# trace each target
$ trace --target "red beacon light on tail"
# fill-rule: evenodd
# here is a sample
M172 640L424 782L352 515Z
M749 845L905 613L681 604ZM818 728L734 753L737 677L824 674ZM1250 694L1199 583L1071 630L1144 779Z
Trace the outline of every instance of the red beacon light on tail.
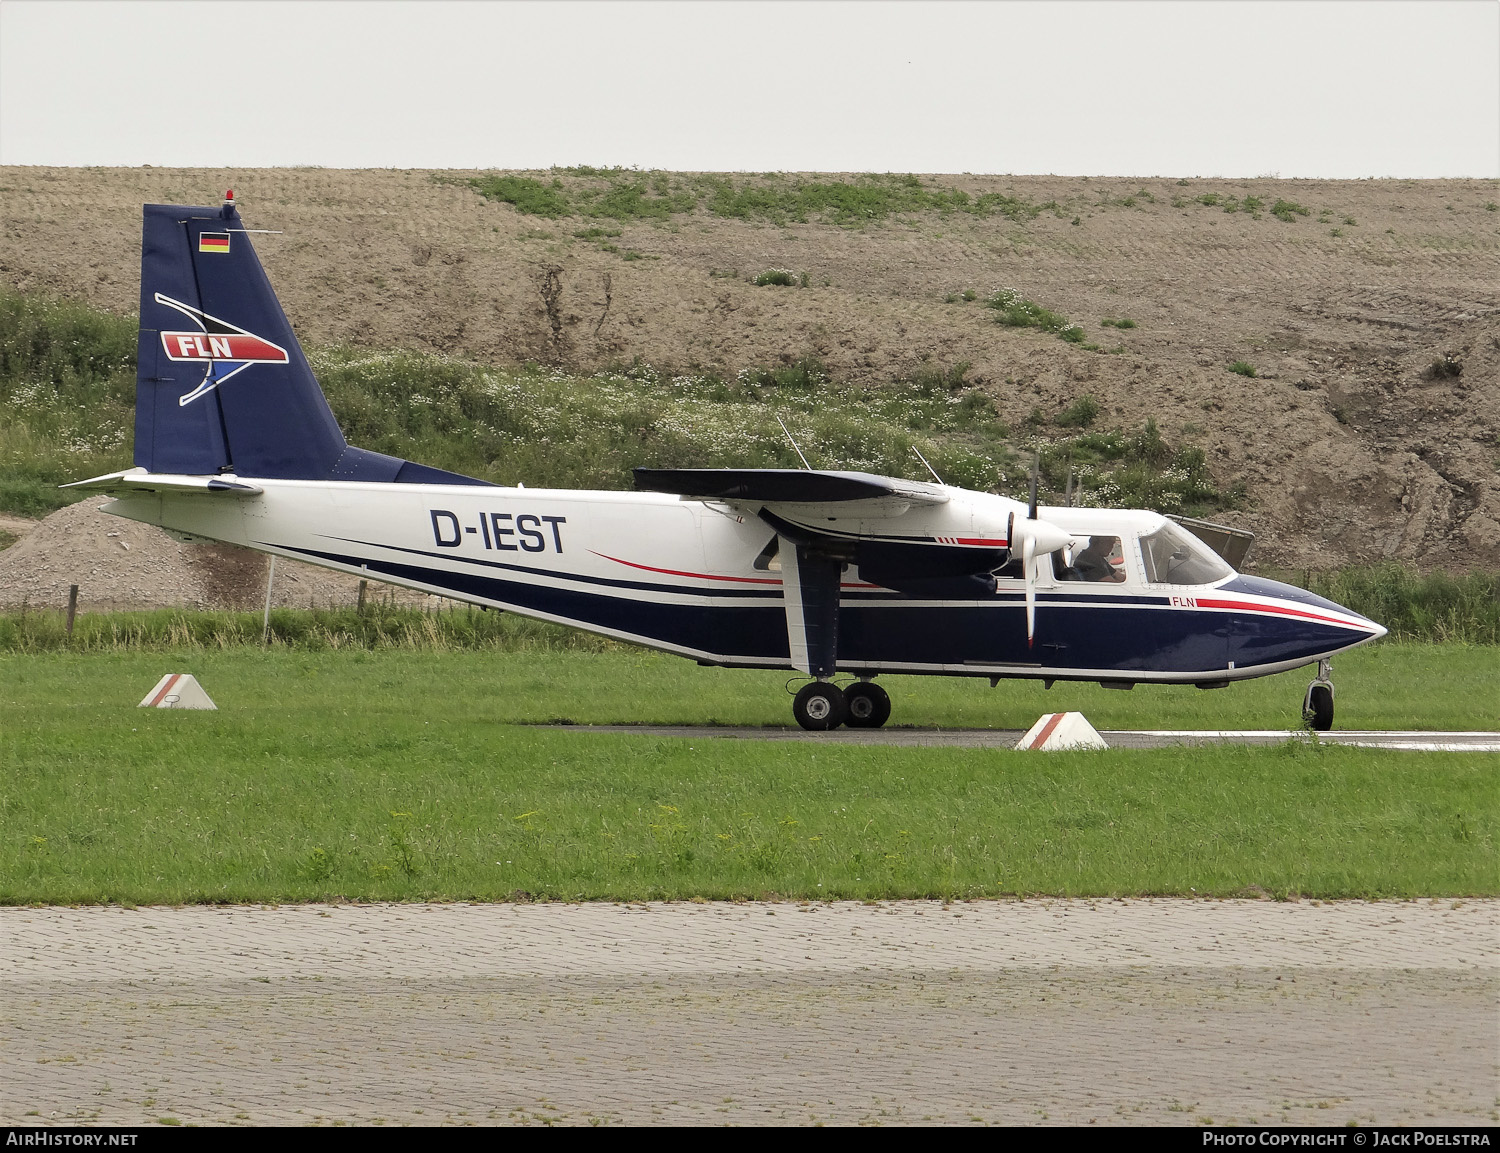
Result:
M221 208L221 216L227 219L235 210L236 206L233 190L229 189L225 193Z

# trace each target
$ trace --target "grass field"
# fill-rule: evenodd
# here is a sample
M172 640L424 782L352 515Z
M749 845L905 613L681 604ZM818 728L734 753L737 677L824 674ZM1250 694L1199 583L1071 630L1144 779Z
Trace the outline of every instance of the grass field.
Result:
M1333 897L1482 895L1498 892L1496 756L1389 752L1292 743L1274 748L1039 754L979 750L870 748L603 735L524 727L536 721L784 724L789 713L782 674L705 669L651 653L567 651L269 650L241 648L0 656L0 901L155 903L332 899L578 899L1193 894ZM1043 711L1081 707L1099 727L1290 727L1305 676L1299 673L1214 691L1142 688L1134 692L887 677L900 723L1022 728ZM1338 661L1340 727L1495 727L1495 649L1459 646L1381 645ZM193 671L221 706L216 714L137 710L134 704L165 671Z

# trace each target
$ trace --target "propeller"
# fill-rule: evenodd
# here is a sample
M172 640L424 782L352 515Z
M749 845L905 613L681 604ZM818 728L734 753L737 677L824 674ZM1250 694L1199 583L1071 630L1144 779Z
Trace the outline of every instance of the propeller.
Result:
M1038 452L1034 458L1030 484L1027 520L1017 527L1012 512L1008 525L1008 540L1013 545L1019 535L1026 591L1026 614L1028 649L1034 644L1036 611L1035 562L1037 556L1049 554L1068 547L1072 544L1072 536L1057 526L1038 518L1039 456Z
M1034 568L1034 562L1036 546L1036 537L1028 532L1023 538L1022 552L1025 581L1025 596L1028 648L1033 647L1035 628L1036 598Z

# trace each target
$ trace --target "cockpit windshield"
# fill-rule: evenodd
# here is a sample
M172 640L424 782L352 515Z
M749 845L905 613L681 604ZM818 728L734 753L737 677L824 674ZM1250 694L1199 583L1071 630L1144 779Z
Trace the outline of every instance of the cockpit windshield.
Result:
M1147 581L1154 584L1187 585L1209 584L1231 575L1234 570L1200 540L1174 523L1169 521L1157 530L1139 538Z

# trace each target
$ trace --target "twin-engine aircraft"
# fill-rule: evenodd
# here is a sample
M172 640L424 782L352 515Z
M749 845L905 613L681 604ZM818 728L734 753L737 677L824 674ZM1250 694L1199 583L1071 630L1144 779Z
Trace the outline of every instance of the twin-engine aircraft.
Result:
M808 679L793 700L793 716L807 730L881 726L891 714L891 700L874 679L884 673L1095 681L1119 689L1146 682L1218 686L1318 662L1320 672L1303 701L1314 728L1333 724L1329 657L1385 634L1380 625L1303 590L1237 573L1226 560L1249 536L1197 524L1195 533L1156 512L1037 506L982 492L857 472L753 469L636 469L636 492L552 490L500 486L348 445L279 305L229 193L221 208L145 205L134 469L76 484L116 496L104 510L188 536L227 542L480 605L564 624L724 667L792 669Z

